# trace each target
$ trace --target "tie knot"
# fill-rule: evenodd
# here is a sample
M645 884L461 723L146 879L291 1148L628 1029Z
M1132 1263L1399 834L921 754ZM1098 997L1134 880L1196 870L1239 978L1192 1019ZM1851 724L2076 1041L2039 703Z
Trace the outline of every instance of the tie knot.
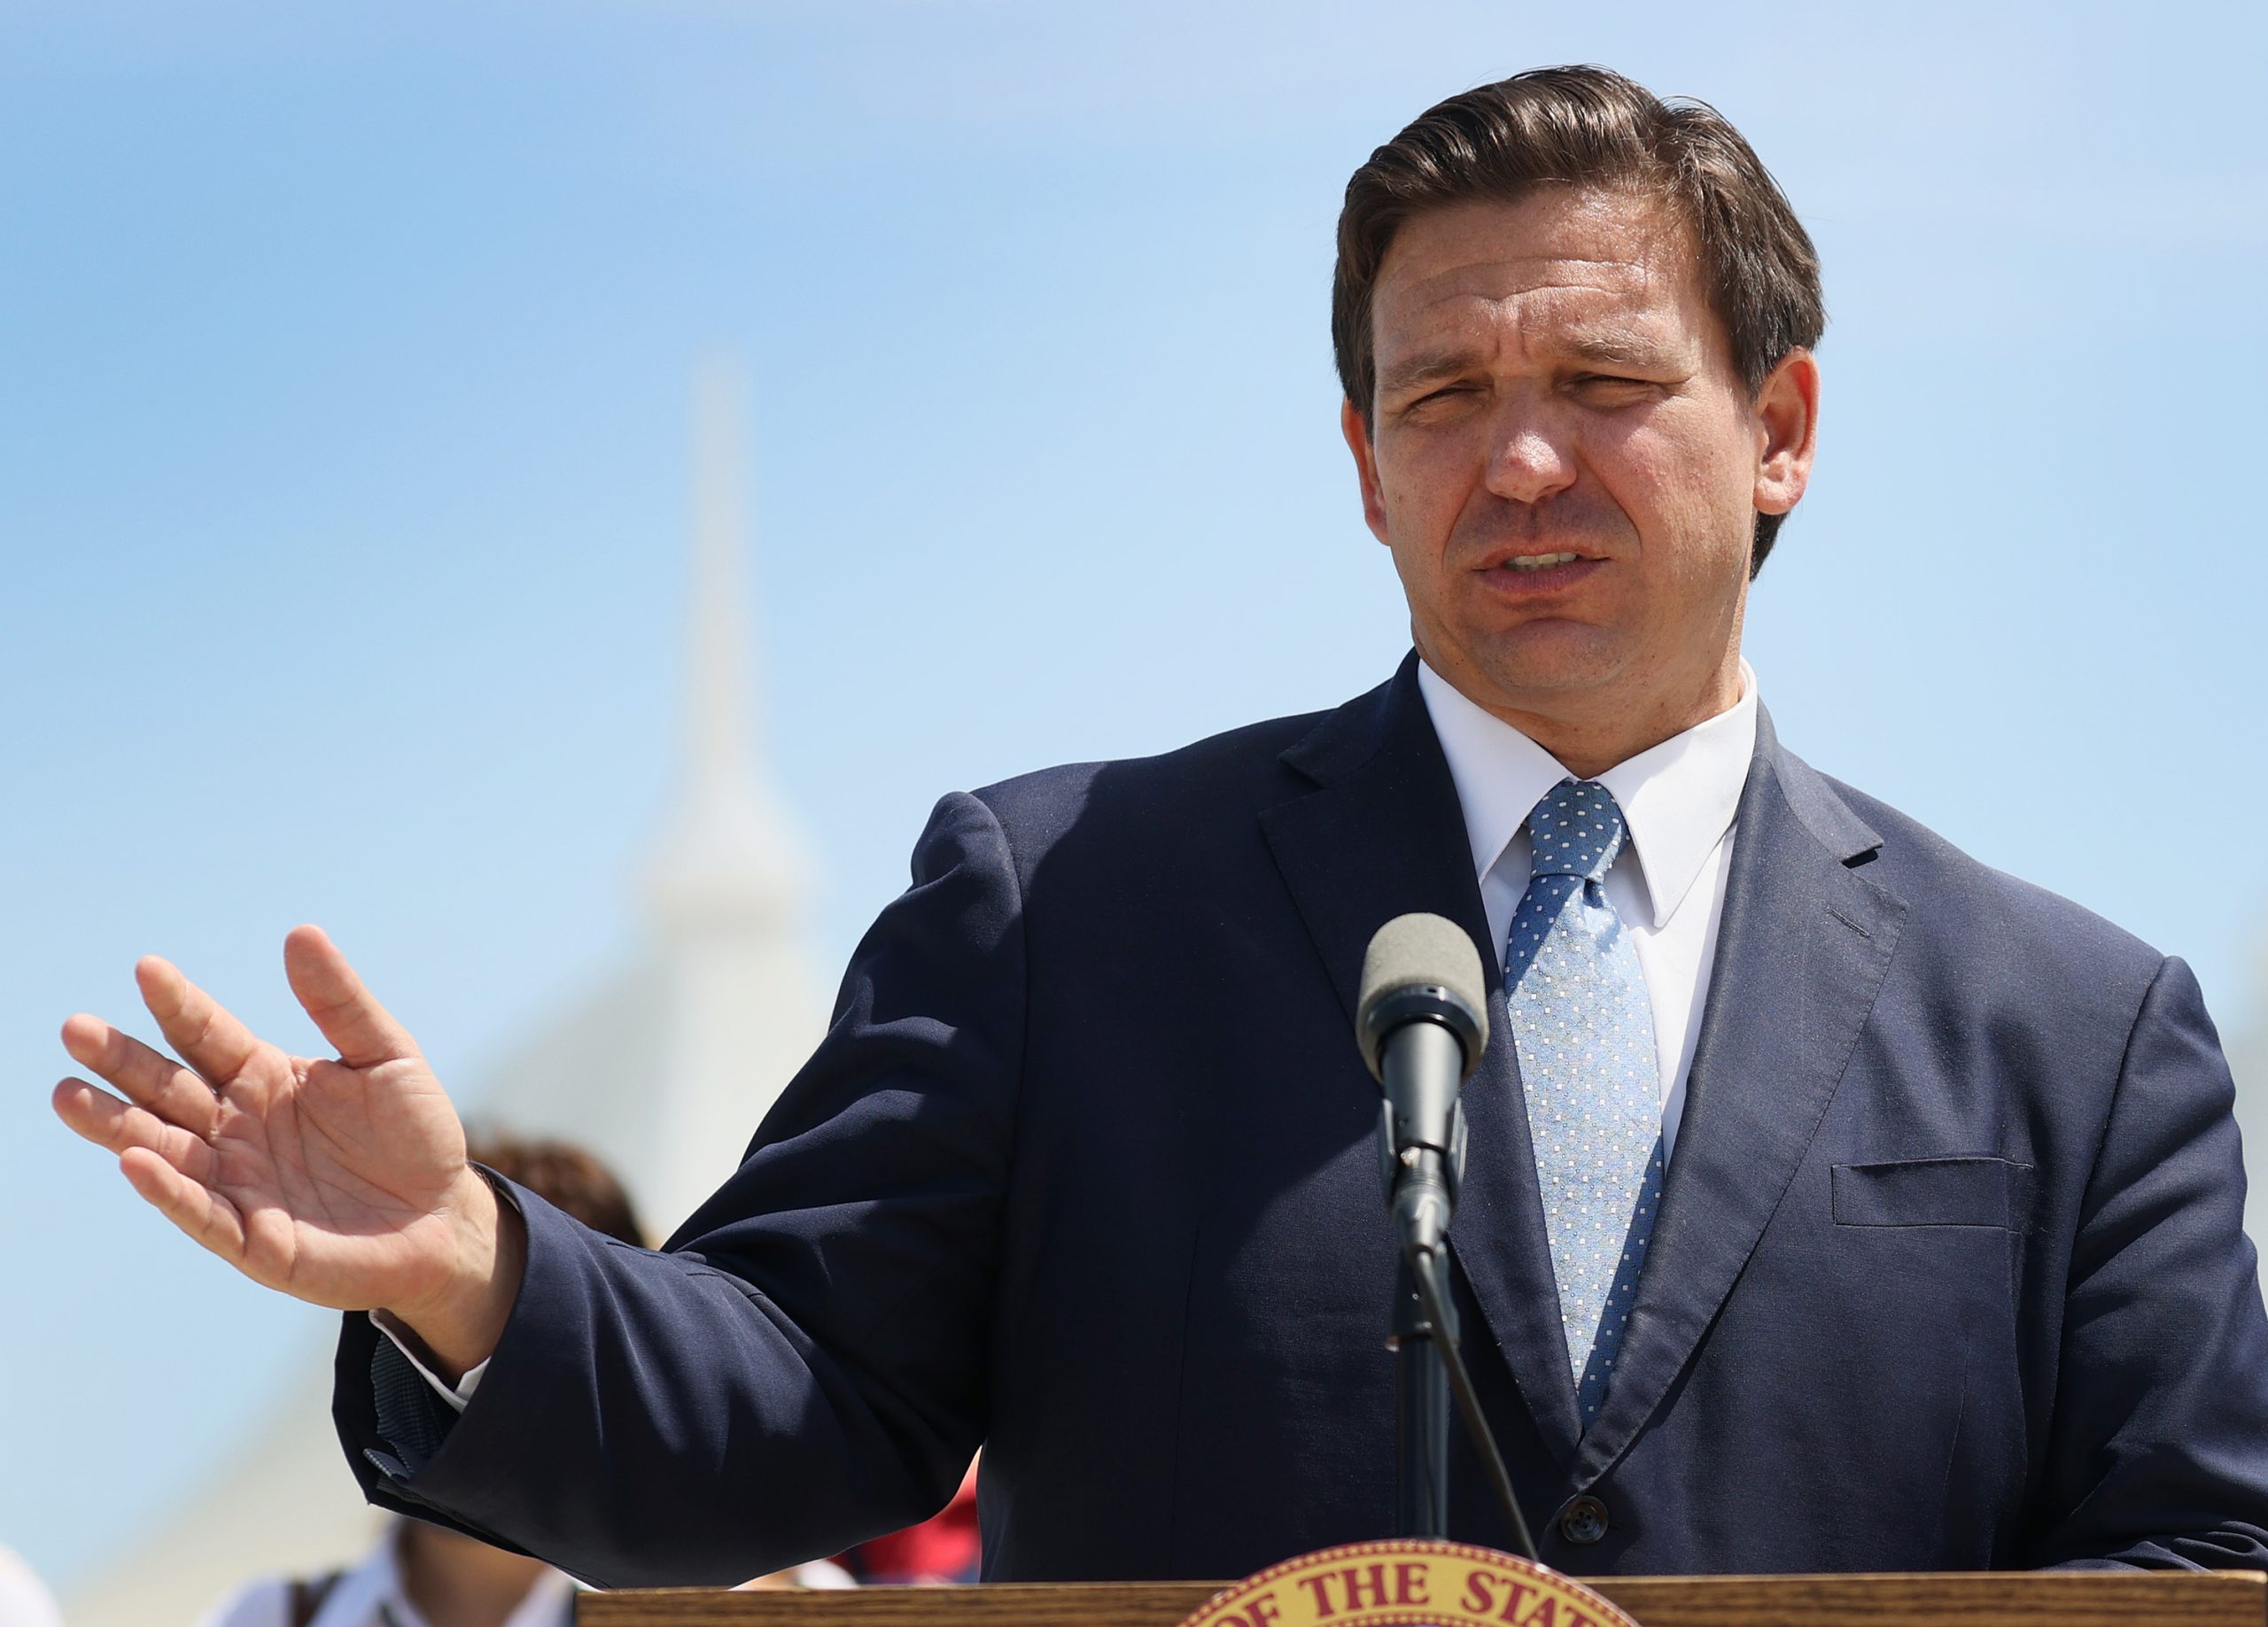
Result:
M1541 799L1526 821L1533 848L1531 875L1570 875L1590 880L1602 880L1621 847L1627 832L1623 816L1612 794L1601 783L1565 779Z

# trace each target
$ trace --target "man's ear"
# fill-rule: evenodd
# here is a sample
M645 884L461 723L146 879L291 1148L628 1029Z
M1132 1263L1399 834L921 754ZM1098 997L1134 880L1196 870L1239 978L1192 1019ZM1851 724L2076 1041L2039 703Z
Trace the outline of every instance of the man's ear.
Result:
M1814 458L1820 400L1820 371L1810 351L1799 347L1790 350L1775 368L1756 396L1754 409L1759 461L1754 492L1755 508L1764 514L1784 515L1793 508L1805 492Z
M1376 538L1383 544L1388 540L1380 485L1371 430L1352 401L1342 399L1341 430L1357 469L1365 521Z

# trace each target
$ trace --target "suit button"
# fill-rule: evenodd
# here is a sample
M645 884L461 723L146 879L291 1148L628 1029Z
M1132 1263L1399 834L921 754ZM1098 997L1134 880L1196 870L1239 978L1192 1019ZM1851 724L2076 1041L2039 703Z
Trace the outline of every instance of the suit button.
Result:
M1607 1507L1599 1499L1588 1494L1573 1498L1559 1512L1557 1521L1560 1533L1571 1545L1586 1546L1598 1543L1607 1532L1610 1522Z

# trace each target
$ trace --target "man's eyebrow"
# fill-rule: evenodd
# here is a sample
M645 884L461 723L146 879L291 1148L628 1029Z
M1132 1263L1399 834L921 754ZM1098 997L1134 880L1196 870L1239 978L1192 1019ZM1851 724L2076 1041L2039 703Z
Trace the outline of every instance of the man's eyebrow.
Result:
M1648 338L1634 334L1604 331L1574 336L1566 342L1564 349L1573 358L1590 362L1651 368L1675 365L1678 359L1675 350L1667 350Z
M1377 386L1380 395L1391 395L1463 373L1478 363L1478 354L1470 346L1459 345L1444 346L1420 352L1398 360L1380 371Z
M1570 336L1555 346L1561 354L1572 360L1596 365L1634 367L1650 370L1670 369L1684 364L1682 347L1667 346L1640 334L1608 329ZM1397 360L1379 370L1377 389L1381 397L1397 396L1483 365L1480 353L1470 345L1458 344L1427 349Z

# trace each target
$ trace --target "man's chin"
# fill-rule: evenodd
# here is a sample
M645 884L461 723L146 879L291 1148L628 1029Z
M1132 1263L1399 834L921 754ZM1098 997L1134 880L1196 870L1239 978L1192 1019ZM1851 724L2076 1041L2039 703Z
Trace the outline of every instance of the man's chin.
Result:
M1618 641L1596 627L1569 622L1526 624L1515 631L1468 645L1463 662L1474 682L1490 691L1500 704L1520 705L1522 700L1565 699L1612 686L1628 676ZM1442 676L1456 682L1456 675L1443 671Z

